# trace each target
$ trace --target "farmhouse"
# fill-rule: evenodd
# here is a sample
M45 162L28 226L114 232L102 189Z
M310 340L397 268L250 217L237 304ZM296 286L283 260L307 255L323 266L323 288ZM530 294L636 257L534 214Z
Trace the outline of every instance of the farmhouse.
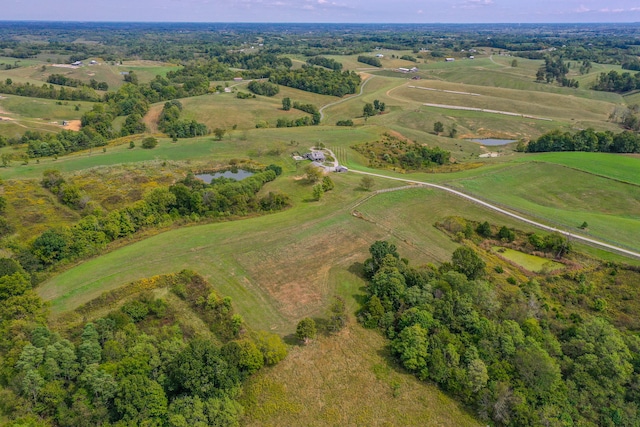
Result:
M70 65L75 66L79 66L83 65L82 61L77 61L75 62L74 62Z
M403 67L399 68L398 67L398 71L404 73L408 73L410 70L406 68L401 68Z
M323 152L314 150L309 153L305 154L304 157L312 161L324 162L325 161L325 157Z
M446 62L451 62L455 61L455 58L451 57L448 57L446 58L445 59Z
M376 57L378 58L382 58L385 56L382 54L376 54Z
M237 82L239 82L243 81L243 78L241 77L234 77L234 79L233 80Z

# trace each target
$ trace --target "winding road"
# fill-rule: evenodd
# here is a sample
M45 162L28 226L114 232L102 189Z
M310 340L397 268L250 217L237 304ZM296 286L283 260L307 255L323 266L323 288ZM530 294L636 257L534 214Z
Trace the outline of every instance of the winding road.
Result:
M379 174L355 170L351 169L350 172L382 178L421 185L439 189L453 194L510 217L548 231L557 232L572 239L596 246L635 258L640 259L640 253L636 252L587 237L577 234L569 232L537 222L494 205L474 197L448 187L436 184L420 181L401 178L391 177Z
M324 110L329 107L342 103L360 96L364 93L363 92L364 88L369 81L375 77L374 75L371 75L361 84L359 93L357 95L348 97L349 98L344 98L334 102L325 105L319 109L320 117L320 121L324 120Z

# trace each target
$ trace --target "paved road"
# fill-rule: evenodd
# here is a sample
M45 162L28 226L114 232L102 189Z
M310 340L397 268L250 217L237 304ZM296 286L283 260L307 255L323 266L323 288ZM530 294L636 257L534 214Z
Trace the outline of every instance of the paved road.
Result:
M445 186L421 181L386 176L384 175L354 170L349 170L355 173L404 182L418 184L443 190L498 212L510 217L548 231L557 232L576 240L629 256L635 258L640 259L640 253L629 250L613 245L590 238L577 234L569 232L537 222L494 205L464 193Z
M357 95L344 98L332 103L328 104L327 104L319 109L320 117L321 122L324 118L324 110L329 107L342 103L357 97L361 96L363 93L364 88L369 81L376 76L372 75L371 75L361 84L359 93Z

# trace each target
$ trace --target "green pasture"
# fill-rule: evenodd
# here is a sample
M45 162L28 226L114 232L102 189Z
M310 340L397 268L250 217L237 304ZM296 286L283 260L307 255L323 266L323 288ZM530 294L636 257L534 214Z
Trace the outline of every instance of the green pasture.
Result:
M472 85L521 90L569 95L584 98L612 102L620 101L620 95L612 93L588 90L588 85L584 85L577 89L560 87L557 83L548 84L535 82L535 74L542 61L533 61L512 57L500 57L493 54L492 58L482 58L474 60L457 60L453 62L442 62L430 63L420 71L422 76L427 78ZM511 67L498 61L507 60L509 65L514 58L518 61L518 67ZM578 78L579 74L573 75L569 73L568 78ZM590 78L595 79L597 75L593 74Z
M181 99L184 108L182 117L186 119L194 119L205 124L211 129L219 128L231 130L234 125L239 129L246 130L255 129L258 122L267 122L270 127L275 127L278 118L285 118L292 121L300 117L310 116L306 113L294 108L288 111L282 111L282 97L272 97L256 96L256 98L240 99L233 93L221 93ZM280 92L288 95L294 101L305 103L321 102L315 105L320 107L326 102L323 96L310 96L302 91L290 89ZM249 92L241 86L239 90ZM332 97L325 97L336 99Z
M550 272L558 270L564 267L564 265L549 259L524 253L519 251L508 248L495 246L491 249L503 258L531 272Z
M640 157L636 155L626 155L603 153L577 152L555 152L553 153L531 153L520 157L518 161L529 162L544 162L557 164L589 173L637 185L640 185Z
M6 95L0 101L0 112L6 112L9 117L17 119L63 120L71 120L78 119L86 112L90 110L94 104L90 102L76 101L61 101L46 99L26 97L11 95ZM79 111L75 110L75 105L79 105ZM59 106L58 102L62 103Z
M43 157L38 164L32 160L27 166L14 162L2 171L4 179L40 178L45 169L57 169L63 172L70 172L102 166L144 162L151 162L147 167L156 167L162 161L227 162L231 159L248 158L267 164L275 162L296 166L290 155L294 151L304 152L314 145L320 143L330 146L349 147L350 145L378 139L383 129L372 126L355 128L312 126L311 127L258 129L232 131L220 141L216 141L213 136L180 140L174 144L169 138L160 138L158 147L150 150L140 148L141 136L134 149L130 149L128 144L106 146L106 152L99 148L63 156L56 159Z
M640 187L597 176L584 172L549 163L527 163L498 169L491 173L478 172L477 176L464 179L452 180L448 184L491 202L506 206L552 224L557 224L567 229L576 229L585 221L589 224L588 230L582 232L601 240L638 250L640 245L637 239L637 231L640 227Z

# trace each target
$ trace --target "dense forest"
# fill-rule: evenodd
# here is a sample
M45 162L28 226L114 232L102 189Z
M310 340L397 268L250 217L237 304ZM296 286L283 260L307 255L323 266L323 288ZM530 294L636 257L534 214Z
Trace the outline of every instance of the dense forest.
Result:
M237 401L243 381L265 365L273 365L286 356L286 346L276 334L248 331L241 316L233 312L230 299L217 294L203 278L190 271L135 282L78 308L75 314L94 318L77 323L71 322L52 330L45 322L47 311L43 302L31 288L29 275L15 261L3 258L0 263L0 408L14 426L76 426L83 425L106 426L238 426L244 407ZM208 326L216 341L202 331L196 333L167 300L155 297L151 290L162 286L180 299ZM98 317L92 316L95 310L108 307L113 298L128 299L120 308Z
M454 251L451 261L439 267L414 267L400 257L394 244L379 240L370 247L371 258L365 262L365 271L369 278L367 301L359 317L365 326L379 328L389 338L392 351L399 362L420 379L433 382L471 407L482 420L505 426L571 425L594 426L635 425L640 421L636 385L640 377L638 358L640 341L636 335L617 328L593 309L594 314L559 312L549 304L538 277L518 284L512 277L503 285L487 280L486 264L472 246L462 246ZM477 239L476 231L466 221L469 239ZM585 282L589 280L583 275L574 280Z

